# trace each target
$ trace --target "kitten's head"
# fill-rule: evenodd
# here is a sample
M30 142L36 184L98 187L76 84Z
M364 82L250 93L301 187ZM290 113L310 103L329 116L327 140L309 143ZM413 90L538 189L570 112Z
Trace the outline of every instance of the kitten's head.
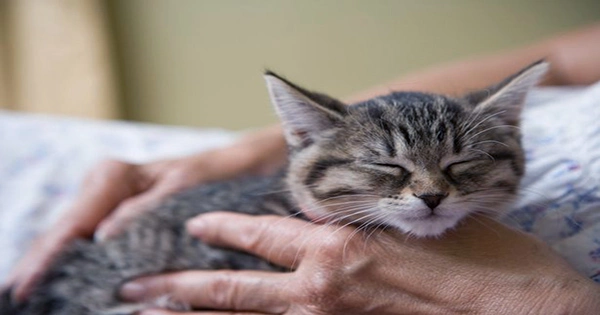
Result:
M432 94L396 92L349 106L322 94L307 91L270 72L265 76L272 101L282 121L286 139L290 148L290 161L288 183L294 196L308 216L316 220L352 222L356 224L393 227L417 236L436 236L453 227L464 217L475 212L494 213L502 212L513 199L524 171L524 154L520 143L519 118L524 99L530 88L536 84L547 70L549 64L539 61L490 88L458 98Z

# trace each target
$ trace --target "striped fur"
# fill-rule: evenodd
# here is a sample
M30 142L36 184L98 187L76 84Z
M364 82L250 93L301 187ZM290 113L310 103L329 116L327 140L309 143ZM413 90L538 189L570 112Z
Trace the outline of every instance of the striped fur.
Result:
M457 98L425 93L409 92L397 92L341 108L338 101L313 97L311 93L292 84L280 77L273 75L267 77L273 103L281 117L292 153L288 183L295 198L309 217L323 221L341 221L367 226L381 226L394 227L419 237L437 236L456 225L465 216L478 212L500 214L514 198L524 171L524 156L520 141L519 116L523 102L528 90L540 80L548 66L545 62L538 62L488 89Z

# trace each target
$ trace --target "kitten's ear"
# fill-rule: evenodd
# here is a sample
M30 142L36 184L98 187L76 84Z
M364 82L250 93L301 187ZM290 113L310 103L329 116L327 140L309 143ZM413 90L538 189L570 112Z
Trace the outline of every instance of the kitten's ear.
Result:
M508 124L517 126L520 120L520 116L525 98L530 89L538 83L546 73L549 68L549 64L542 59L532 64L515 74L510 76L499 83L486 89L468 94L464 98L470 103L475 106L475 111L482 112L488 114L495 114L504 120Z
M323 131L333 128L342 120L346 110L346 106L341 102L325 95L308 91L288 81L272 72L268 71L264 75L271 101L276 111L282 122L286 138L289 145L296 147L305 147L311 144L321 135Z

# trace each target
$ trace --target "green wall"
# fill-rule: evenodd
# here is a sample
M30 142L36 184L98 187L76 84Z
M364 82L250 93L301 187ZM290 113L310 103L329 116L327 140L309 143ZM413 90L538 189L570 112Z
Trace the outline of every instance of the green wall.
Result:
M272 69L305 86L342 97L410 71L437 63L518 46L563 31L600 20L600 0L553 0L541 1L505 0L487 1L465 0L446 1L326 0L271 1L229 0L200 1L188 0L120 0L108 2L113 24L117 35L116 52L118 56L126 118L156 123L239 129L260 126L276 121L268 101L261 74L265 68Z

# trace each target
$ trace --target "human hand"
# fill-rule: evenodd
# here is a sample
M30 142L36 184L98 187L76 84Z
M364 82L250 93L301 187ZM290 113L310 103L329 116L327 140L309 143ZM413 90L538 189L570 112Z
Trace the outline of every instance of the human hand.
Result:
M421 239L409 238L393 231L359 232L350 227L320 226L299 220L274 217L254 217L231 213L213 213L203 215L188 222L188 232L213 245L234 248L254 254L294 271L286 273L251 271L186 271L141 278L123 287L122 295L129 300L141 300L166 293L176 300L186 302L198 309L214 309L223 311L205 311L186 314L232 314L238 312L251 312L255 314L440 314L470 313L503 314L593 314L600 308L600 287L574 271L546 245L528 235L515 231L487 218L472 218L440 239ZM162 310L146 310L142 315L154 315L181 314Z
M67 244L75 238L86 238L91 236L99 225L102 229L97 232L101 239L117 233L136 214L150 207L152 203L167 195L192 183L196 178L189 176L183 176L186 164L174 168L174 164L178 161L165 161L140 165L113 160L100 162L86 177L83 183L81 191L71 208L51 227L41 236L35 240L32 246L20 260L9 276L8 285L13 287L13 297L20 301L25 298L57 253Z
M150 209L161 201L167 196L198 184L218 180L222 180L249 173L267 173L279 168L285 159L285 146L282 133L279 126L274 126L248 135L232 145L224 148L210 151L184 158L156 162L143 165L129 165L136 176L139 184L137 192L122 201L115 210L98 225L95 235L96 239L103 240L117 234L142 212Z
M75 238L87 238L95 234L97 239L102 240L117 234L134 218L142 212L150 209L167 196L194 185L209 181L224 179L243 173L253 173L267 172L281 164L285 155L285 147L280 130L276 127L250 134L231 146L201 153L193 156L144 164L135 164L119 161L105 161L96 166L86 177L79 195L72 206L57 222L38 238L12 271L6 286L12 286L14 299L22 300L26 297L52 260L61 249Z

